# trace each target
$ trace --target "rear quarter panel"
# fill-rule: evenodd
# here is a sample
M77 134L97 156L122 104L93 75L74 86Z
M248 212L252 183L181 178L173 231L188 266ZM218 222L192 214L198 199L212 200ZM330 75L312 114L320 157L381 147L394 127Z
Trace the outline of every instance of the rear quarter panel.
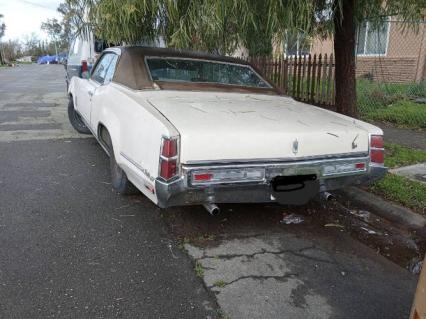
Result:
M112 140L114 151L114 155L119 165L126 173L128 177L148 198L157 203L156 196L147 189L154 188L154 182L158 175L159 160L161 140L162 136L169 136L177 134L164 118L154 108L144 101L143 97L138 96L139 93L133 92L129 89L114 83L109 84L98 88L92 100L91 123L94 132L98 133L98 128L100 124L104 125L108 130Z

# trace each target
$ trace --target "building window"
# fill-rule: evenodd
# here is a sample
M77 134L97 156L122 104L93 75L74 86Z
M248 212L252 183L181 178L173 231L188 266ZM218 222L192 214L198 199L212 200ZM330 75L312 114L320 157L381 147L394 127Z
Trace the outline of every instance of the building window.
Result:
M378 27L369 22L364 22L358 27L357 38L357 55L386 55L389 37L389 22L381 23Z
M310 52L310 41L308 37L304 34L300 33L296 34L292 34L288 33L286 36L284 43L284 50L286 55L289 56L308 55Z

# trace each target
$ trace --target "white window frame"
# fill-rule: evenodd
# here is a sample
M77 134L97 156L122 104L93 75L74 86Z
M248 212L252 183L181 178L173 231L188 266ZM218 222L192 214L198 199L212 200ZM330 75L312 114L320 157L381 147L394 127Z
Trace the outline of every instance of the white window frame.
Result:
M310 53L312 48L312 43L309 44L308 53L302 54L300 54L300 44L302 33L298 33L297 35L296 46L296 54L287 54L288 44L287 30L286 33L284 44L284 48L283 53L284 57L294 57L305 56L309 56Z
M385 52L383 53L365 53L366 46L367 42L367 36L370 24L370 22L365 20L366 26L364 40L363 46L364 50L364 53L358 53L358 43L360 26L358 29L357 36L356 55L362 57L386 56L387 56L388 50L390 33L391 25L389 20L388 20L384 22L389 27L387 27L385 48Z

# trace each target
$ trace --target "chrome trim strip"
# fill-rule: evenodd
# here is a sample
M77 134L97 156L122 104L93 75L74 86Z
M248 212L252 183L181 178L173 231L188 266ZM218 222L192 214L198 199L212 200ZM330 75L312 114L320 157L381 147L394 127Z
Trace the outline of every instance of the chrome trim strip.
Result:
M158 200L158 205L163 208L174 206L189 205L209 203L250 203L275 202L271 197L271 190L268 184L259 184L255 185L251 184L219 185L206 186L202 187L189 187L186 183L184 176L172 182L166 183L157 179L155 181L155 187ZM384 176L387 170L383 167L369 167L368 172L364 174L350 175L340 177L330 178L320 180L320 192L335 190L350 185L361 185L368 184Z
M174 160L178 159L178 156L168 157L163 156L165 155L160 155L160 158L163 160L167 161Z
M310 156L290 158L291 157L283 158L266 158L244 159L232 159L210 160L204 160L188 161L185 163L181 163L184 165L215 165L236 164L234 165L243 164L252 164L265 163L276 162L280 163L295 162L311 160L318 160L341 159L345 159L357 157L368 157L369 151L364 152L344 153L322 155L316 156Z
M147 170L141 166L135 161L132 159L127 155L121 151L120 150L120 155L129 162L133 165L139 170L147 177L149 178L149 180L153 182L155 179L155 178L151 176Z
M230 168L236 169L239 168L265 168L265 178L263 181L251 182L225 182L214 185L259 184L266 184L276 176L283 175L315 174L322 179L327 179L352 175L354 176L366 174L369 172L370 166L370 159L367 155L363 157L339 158L293 162L273 162L237 164L196 166L182 165L182 172L185 183L186 186L197 187L199 184L192 184L192 173L201 170L210 170ZM366 163L366 169L346 172L339 172L335 174L323 175L323 166L332 164L349 163L347 164L362 162ZM202 186L209 186L207 183ZM286 169L286 173L282 171Z

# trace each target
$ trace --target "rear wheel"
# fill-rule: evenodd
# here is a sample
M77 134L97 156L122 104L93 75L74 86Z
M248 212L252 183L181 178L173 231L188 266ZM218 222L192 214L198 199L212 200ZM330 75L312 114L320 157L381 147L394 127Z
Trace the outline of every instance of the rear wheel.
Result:
M114 154L111 138L106 128L102 127L99 132L99 137L101 141L105 148L107 148L108 152L110 156L110 168L112 185L115 191L123 195L131 195L139 193L138 189L129 181L125 172L120 167L117 163Z
M110 166L112 185L114 189L119 193L123 195L131 195L136 194L140 191L129 181L125 172L120 168L115 159L114 153L111 147L110 149Z
M68 114L69 120L74 129L80 133L85 134L91 134L91 132L84 123L80 116L75 110L73 102L73 99L70 95L68 106Z

